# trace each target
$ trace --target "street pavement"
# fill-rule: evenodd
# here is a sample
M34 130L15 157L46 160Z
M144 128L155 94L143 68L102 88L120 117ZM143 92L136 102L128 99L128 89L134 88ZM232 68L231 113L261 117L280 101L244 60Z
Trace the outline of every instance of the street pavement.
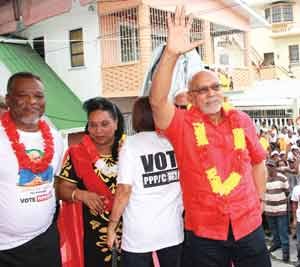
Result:
M282 260L282 253L281 249L279 249L271 253L272 267L292 267L297 260L296 241L296 240L291 238L291 235L290 237L290 262L288 263L284 263ZM269 248L271 241L270 243L270 239L267 237L266 236L266 240Z

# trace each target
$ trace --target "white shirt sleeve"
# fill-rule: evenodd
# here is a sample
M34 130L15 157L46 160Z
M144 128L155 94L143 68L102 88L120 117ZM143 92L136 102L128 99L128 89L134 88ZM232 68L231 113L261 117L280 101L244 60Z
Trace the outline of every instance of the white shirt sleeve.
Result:
M58 159L57 164L55 167L54 172L55 175L59 175L62 165L64 150L64 142L62 137L60 133L59 132L54 130L55 131L52 131L54 142L55 142L54 147L55 151L53 152L58 155Z
M130 137L127 137L119 153L118 171L117 184L127 184L132 185L135 173L134 171L135 161L133 157L133 149L130 143Z

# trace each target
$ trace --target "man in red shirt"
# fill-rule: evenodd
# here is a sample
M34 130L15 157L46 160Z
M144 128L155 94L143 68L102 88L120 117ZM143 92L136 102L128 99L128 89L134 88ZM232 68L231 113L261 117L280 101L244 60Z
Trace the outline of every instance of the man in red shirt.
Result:
M168 17L168 26L169 30L167 44L159 63L153 79L150 95L150 101L156 126L171 142L174 147L180 171L185 211L185 227L187 231L186 245L184 255L183 266L200 266L219 267L228 266L231 261L237 266L244 267L266 267L271 266L270 260L264 240L264 235L261 225L261 201L264 195L266 178L264 161L266 154L259 142L254 126L251 120L245 113L222 106L223 98L218 79L215 73L208 71L202 71L195 74L189 84L188 97L193 107L188 110L176 109L174 105L167 100L174 67L179 56L197 46L199 42L190 43L190 30L192 19L185 20L185 8L176 8L174 20Z

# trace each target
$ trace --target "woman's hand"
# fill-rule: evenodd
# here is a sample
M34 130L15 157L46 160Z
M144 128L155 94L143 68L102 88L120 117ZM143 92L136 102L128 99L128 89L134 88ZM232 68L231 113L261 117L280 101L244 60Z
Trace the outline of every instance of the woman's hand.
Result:
M114 222L109 222L107 233L107 244L110 249L112 249L114 245L118 250L120 247L120 239L119 241L115 228L116 230L117 224Z
M105 197L99 195L93 192L90 192L86 190L78 190L77 188L76 195L76 200L78 200L82 202L88 207L90 208L93 213L98 214L102 214L104 211L106 207L105 203L106 203Z

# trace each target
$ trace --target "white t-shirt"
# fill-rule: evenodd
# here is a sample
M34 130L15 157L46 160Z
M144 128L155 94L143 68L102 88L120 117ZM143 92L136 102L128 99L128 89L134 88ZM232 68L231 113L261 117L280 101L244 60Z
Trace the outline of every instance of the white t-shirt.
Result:
M298 203L298 207L296 211L297 222L300 222L300 185L296 185L293 189L292 193L291 200Z
M63 143L62 138L56 130L50 129L54 140L54 157L48 169L37 176L28 170L20 170L17 159L6 134L0 122L0 217L0 250L5 250L17 247L31 240L42 233L46 231L52 222L55 211L55 205L54 176L59 170L63 149ZM43 140L40 132L28 132L18 131L20 136L20 140L25 146L27 154L31 157L39 157L43 149Z
M132 190L128 204L124 211L123 218L122 250L139 253L152 251L180 244L183 240L183 222L182 215L183 209L181 192L178 169L173 148L167 139L160 137L154 132L141 132L135 135L127 137L119 156L119 163L118 184L127 184L132 185Z

